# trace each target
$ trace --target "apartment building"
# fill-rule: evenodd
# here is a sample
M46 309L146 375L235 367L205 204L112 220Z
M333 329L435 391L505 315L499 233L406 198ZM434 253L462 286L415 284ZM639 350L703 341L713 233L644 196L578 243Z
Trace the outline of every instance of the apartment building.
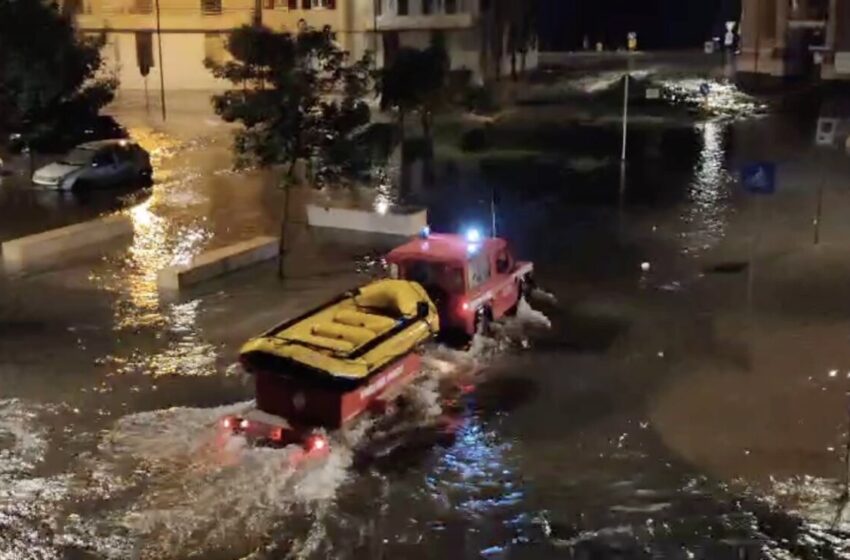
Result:
M161 71L166 90L216 90L228 85L213 77L203 65L203 59L224 60L228 55L225 44L228 31L242 25L259 23L274 29L296 30L302 25L332 29L341 47L357 58L370 49L380 65L403 46L426 47L438 33L449 51L453 69L468 68L478 80L495 64L487 62L481 14L481 0L157 0L66 0L65 9L75 14L78 27L84 33L106 33L107 42L104 53L108 67L118 75L123 90L159 89ZM528 69L536 66L537 53L533 51L525 58ZM160 65L157 18L161 29L162 69ZM510 60L504 60L504 68L510 69Z

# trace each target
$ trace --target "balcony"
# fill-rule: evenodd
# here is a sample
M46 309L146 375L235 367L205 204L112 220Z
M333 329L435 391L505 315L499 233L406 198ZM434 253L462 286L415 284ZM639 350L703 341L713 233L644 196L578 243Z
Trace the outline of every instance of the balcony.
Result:
M429 30L468 28L474 25L476 8L478 0L374 0L377 15L375 23L378 31Z
M473 14L467 12L450 14L443 13L427 14L412 14L408 15L386 14L379 15L376 19L377 29L381 31L424 30L469 28L473 26L474 22Z

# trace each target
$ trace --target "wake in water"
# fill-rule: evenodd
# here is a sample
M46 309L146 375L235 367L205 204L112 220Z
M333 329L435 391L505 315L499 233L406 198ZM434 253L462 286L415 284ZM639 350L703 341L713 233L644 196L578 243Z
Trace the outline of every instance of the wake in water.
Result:
M478 334L468 352L439 347L429 350L424 357L424 375L403 390L404 408L393 418L363 418L342 430L330 434L330 453L324 458L296 463L301 448L276 449L250 446L244 438L220 430L220 418L239 414L253 406L252 400L215 408L174 408L126 415L101 435L96 448L77 457L62 473L41 477L38 470L54 443L48 426L61 411L16 400L0 401L0 559L62 559L72 550L112 559L174 558L212 553L242 557L247 551L282 550L294 558L315 554L325 539L324 526L339 489L357 473L352 468L358 453L376 444L383 445L379 455L419 437L426 446L438 444L452 403L467 386L474 384L476 374L502 351L537 329L549 327L549 320L522 300L517 315L504 323L489 338ZM287 527L286 539L279 538L280 527Z

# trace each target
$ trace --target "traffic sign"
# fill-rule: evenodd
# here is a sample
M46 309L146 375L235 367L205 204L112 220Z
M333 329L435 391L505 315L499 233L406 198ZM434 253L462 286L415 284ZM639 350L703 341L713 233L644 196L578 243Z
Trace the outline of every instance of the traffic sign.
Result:
M746 191L755 194L763 194L767 195L775 193L776 189L776 168L774 163L770 162L754 162L743 166L741 170L741 183Z

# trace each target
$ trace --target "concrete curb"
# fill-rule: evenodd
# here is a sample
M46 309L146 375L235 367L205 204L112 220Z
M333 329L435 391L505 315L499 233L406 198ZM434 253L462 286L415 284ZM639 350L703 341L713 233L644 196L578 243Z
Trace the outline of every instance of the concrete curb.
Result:
M307 210L308 224L313 227L319 227L407 237L416 236L427 224L427 211L423 209L417 209L407 213L380 213L369 210L329 207L307 204Z
M158 271L157 278L158 289L165 291L177 291L261 262L278 257L279 242L277 237L261 236L252 239L216 249L198 255L189 264L169 266Z
M94 220L47 231L8 241L2 244L2 254L4 269L15 272L34 267L43 267L76 251L123 237L131 237L135 231L132 220L127 214L117 214Z

